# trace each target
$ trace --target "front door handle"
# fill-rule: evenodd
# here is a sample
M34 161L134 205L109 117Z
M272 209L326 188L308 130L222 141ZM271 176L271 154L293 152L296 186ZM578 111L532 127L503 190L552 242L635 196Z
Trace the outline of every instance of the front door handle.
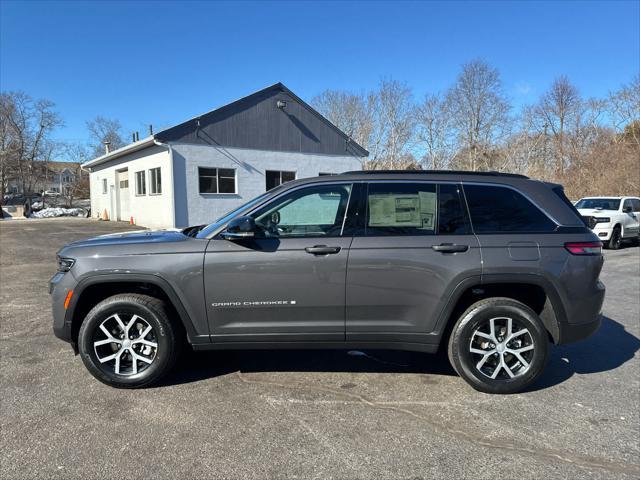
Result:
M464 245L448 244L444 243L439 245L433 245L431 248L435 251L443 253L448 253L465 252L469 249L469 245Z
M315 255L323 255L336 254L341 251L341 247L337 246L316 245L312 247L306 247L305 250L307 253Z

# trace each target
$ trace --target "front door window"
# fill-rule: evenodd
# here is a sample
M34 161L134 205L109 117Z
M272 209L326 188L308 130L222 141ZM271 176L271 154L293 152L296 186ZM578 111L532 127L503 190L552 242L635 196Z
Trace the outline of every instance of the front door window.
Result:
M290 237L333 237L341 235L347 206L352 185L322 185L296 190L277 199L253 214L257 224L263 231L265 236L281 238Z

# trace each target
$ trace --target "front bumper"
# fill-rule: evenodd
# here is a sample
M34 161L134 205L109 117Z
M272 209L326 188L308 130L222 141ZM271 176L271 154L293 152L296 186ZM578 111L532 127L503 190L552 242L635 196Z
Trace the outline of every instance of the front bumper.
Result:
M66 273L58 272L50 279L49 286L49 292L51 296L53 321L53 331L56 337L72 344L75 351L76 348L72 335L71 320L67 321L66 315L67 311L64 306L65 301L69 292L73 290L77 282L71 273Z
M592 230L594 234L596 234L601 241L606 241L610 239L612 234L613 229L610 223L604 224L597 224Z

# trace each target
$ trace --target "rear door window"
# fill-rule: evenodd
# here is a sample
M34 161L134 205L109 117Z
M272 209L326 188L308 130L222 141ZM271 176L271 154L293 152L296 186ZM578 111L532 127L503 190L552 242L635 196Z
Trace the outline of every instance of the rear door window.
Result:
M470 231L463 204L460 188L453 184L409 183L396 182L392 183L371 183L368 187L366 206L365 235L407 235L464 234Z
M494 233L538 233L553 232L558 226L537 207L520 193L510 188L500 186L478 185L472 185L464 184L464 192L466 197L472 224L475 233L483 234Z

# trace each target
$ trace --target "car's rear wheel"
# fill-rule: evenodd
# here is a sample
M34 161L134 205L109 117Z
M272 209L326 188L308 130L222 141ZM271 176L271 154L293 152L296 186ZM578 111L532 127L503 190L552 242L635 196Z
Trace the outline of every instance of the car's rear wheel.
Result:
M490 298L475 303L463 313L453 328L449 341L449 358L455 370L475 389L483 392L507 394L521 391L535 382L542 373L546 364L548 352L548 339L546 329L537 315L528 307L520 302L507 298Z
M179 352L180 343L177 332L167 315L166 305L159 299L145 295L133 294L120 294L108 298L97 304L89 313L81 326L78 341L80 353L84 364L92 375L105 384L121 388L136 388L148 386L160 380L174 365Z
M622 245L622 237L621 230L620 226L616 226L613 230L610 238L607 244L607 248L614 250L620 249Z

